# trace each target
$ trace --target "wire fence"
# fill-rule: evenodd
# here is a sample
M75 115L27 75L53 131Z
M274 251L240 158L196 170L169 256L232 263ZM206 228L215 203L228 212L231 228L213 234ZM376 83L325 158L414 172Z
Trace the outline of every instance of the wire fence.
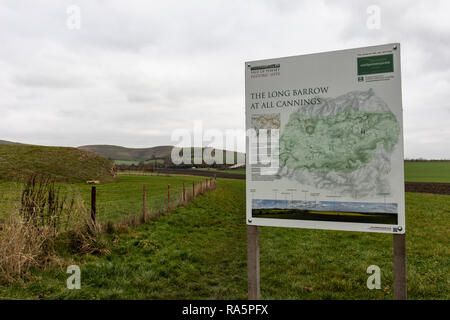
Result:
M84 194L79 194L79 189L68 187L64 189L62 197L67 200L61 214L54 218L59 227L66 230L70 228L74 220L73 211L80 210L90 214L91 219L95 224L104 225L111 223L120 223L131 219L135 221L144 222L148 219L167 213L180 205L186 204L198 196L216 188L216 178L208 178L197 181L168 184L166 189L160 182L156 185L152 185L151 181L120 188L113 191L92 185L90 195L86 194L87 188L83 186ZM8 212L20 211L22 203L21 192L22 186L14 184L0 184L0 210ZM75 207L73 201L76 197ZM48 210L44 207L41 211ZM72 198L66 196L72 194ZM77 197L73 195L78 192Z
M195 184L193 181L191 186L184 183L174 188L169 184L167 186L167 193L160 190L155 193L151 193L151 185L142 185L141 201L119 200L97 202L96 194L96 186L92 186L91 201L91 211L93 222L98 222L103 224L109 222L119 222L125 220L131 216L140 217L141 221L146 221L146 219L166 213L174 209L179 206L187 203L196 197L216 188L216 179L212 178Z

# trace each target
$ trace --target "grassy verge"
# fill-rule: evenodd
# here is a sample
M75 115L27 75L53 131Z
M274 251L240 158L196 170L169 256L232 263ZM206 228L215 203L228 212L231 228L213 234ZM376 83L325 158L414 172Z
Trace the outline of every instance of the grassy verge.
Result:
M88 255L66 257L66 264L80 264L82 274L80 290L68 290L65 286L67 275L64 267L56 267L43 271L35 271L30 281L0 287L0 298L107 299L245 299L247 287L245 209L245 181L218 179L217 190L199 197L184 207L180 207L167 215L140 226L127 233L118 233L104 236L111 249L111 254L100 257ZM263 227L260 236L262 297L268 299L393 299L392 235ZM448 226L450 221L450 196L423 194L407 194L407 228L408 294L410 299L450 299L449 274ZM371 264L379 265L382 273L382 290L368 290L366 286L366 269Z

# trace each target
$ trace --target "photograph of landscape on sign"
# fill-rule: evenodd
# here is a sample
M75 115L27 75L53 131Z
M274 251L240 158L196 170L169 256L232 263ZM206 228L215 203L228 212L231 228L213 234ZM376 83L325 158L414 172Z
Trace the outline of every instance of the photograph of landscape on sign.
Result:
M294 200L296 201L284 200L265 200L253 199L252 217L265 218L292 219L305 220L358 222L390 224L397 224L397 204L393 203L374 203L352 202L320 201L321 202Z

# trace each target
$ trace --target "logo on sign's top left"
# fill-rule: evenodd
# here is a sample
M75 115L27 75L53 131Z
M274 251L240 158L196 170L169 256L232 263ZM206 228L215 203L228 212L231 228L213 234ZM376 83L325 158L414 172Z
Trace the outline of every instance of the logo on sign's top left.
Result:
M247 64L250 69L251 74L251 78L262 78L266 77L279 76L280 74L280 64L277 63L273 64L255 66L250 65L252 64Z

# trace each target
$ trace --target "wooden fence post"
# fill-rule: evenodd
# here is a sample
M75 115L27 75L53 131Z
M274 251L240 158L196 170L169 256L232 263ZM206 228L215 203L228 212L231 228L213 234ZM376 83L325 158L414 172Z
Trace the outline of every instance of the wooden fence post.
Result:
M170 209L170 184L168 184L168 205L167 210L169 213Z
M407 300L407 290L406 267L406 233L404 234L393 234L394 246L394 300Z
M247 225L247 246L248 268L248 300L260 300L260 268L259 245L259 231L258 226Z
M95 225L96 221L96 187L94 186L92 186L91 191L91 219L94 225Z
M195 184L193 180L192 183L192 193L193 193L192 197L195 198Z
M142 192L142 199L143 201L142 206L142 211L144 224L146 221L146 187L144 184Z
M183 202L186 202L185 185L183 181L183 192L182 190L183 198Z

